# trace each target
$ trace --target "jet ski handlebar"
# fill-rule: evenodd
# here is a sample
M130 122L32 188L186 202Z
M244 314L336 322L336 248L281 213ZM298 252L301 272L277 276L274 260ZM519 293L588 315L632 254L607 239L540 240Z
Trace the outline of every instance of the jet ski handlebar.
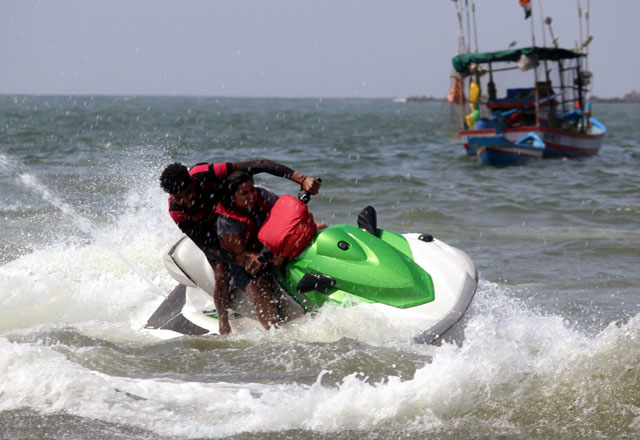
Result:
M273 254L265 247L264 246L260 252L259 251L258 257L258 261L261 263L268 263L273 256Z
M309 203L311 196L311 194L307 191L301 190L298 194L298 199L304 203L307 204ZM317 178L315 179L319 181L317 182L322 182L322 180L321 178Z

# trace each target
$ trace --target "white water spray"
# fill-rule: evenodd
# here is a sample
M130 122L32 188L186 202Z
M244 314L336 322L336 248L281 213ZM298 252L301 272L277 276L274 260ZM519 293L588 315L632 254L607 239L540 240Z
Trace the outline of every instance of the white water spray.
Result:
M14 172L18 171L15 176L16 181L39 196L58 210L84 233L92 237L97 245L104 248L113 254L120 260L134 273L146 282L153 290L158 292L164 296L167 294L151 281L147 275L132 263L117 249L115 245L103 237L94 223L85 217L79 214L77 210L73 207L54 194L34 176L30 174L19 172L25 168L24 165L4 154L0 153L0 170L2 174L9 175Z
M16 162L4 154L0 152L0 172L3 174L7 175L9 174L11 170L16 170L17 166Z

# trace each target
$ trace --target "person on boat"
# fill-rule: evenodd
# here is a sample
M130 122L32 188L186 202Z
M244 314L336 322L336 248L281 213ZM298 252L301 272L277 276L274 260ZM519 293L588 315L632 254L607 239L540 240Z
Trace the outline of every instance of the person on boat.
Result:
M268 263L259 257L264 245L258 240L258 233L278 198L276 194L264 188L255 186L251 174L240 171L230 173L225 182L225 191L215 211L218 215L217 228L222 247L238 257L238 262L230 267L231 276L235 286L245 291L254 305L258 319L266 330L287 320L278 310L277 285L268 270ZM327 227L323 222L315 222L317 228ZM276 265L281 261L276 257L271 259Z
M169 165L162 172L160 178L161 187L169 194L169 214L178 226L205 254L214 271L215 283L213 295L216 308L219 312L219 334L227 334L231 332L226 311L229 293L229 275L227 265L231 263L243 264L251 261L224 250L220 245L216 227L217 216L215 209L221 196L222 182L233 171L240 170L252 175L265 172L280 177L286 178L300 184L302 189L316 195L320 187L319 180L306 176L283 165L269 160L261 160L231 163L199 163L188 169L184 164L176 162Z

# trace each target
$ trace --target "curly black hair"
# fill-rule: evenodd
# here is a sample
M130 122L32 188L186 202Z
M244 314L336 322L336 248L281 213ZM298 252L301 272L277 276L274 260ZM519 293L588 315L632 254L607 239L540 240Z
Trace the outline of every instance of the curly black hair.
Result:
M160 176L160 184L164 191L170 194L175 194L188 185L191 181L191 177L186 166L178 162L174 162L166 167Z
M219 193L220 201L224 207L229 208L233 207L233 201L237 190L240 185L248 181L253 181L252 175L244 171L232 171L223 182L223 184Z

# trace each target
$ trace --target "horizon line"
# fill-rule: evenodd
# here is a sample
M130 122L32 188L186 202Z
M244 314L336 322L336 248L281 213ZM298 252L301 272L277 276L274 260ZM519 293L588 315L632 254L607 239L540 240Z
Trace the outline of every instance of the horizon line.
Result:
M148 93L72 93L52 92L46 93L24 92L0 92L0 96L20 96L43 97L130 97L184 98L197 98L252 99L315 99L319 100L328 99L361 99L400 100L421 99L425 101L447 101L447 96L437 97L429 95L389 96L371 96L367 97L359 96L278 96L265 95L263 96L257 95L214 95L178 94L160 93L158 94ZM625 96L639 92L634 89L621 96L606 96L592 95L592 99L609 100L624 100Z

